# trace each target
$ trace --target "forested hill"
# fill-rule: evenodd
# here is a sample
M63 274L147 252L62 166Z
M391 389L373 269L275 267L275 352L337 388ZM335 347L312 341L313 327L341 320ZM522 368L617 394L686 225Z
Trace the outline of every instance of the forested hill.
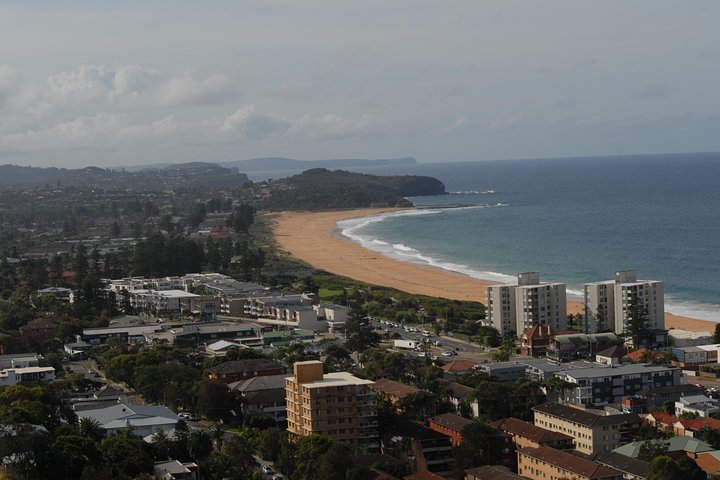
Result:
M437 178L422 176L379 176L356 173L340 170L331 171L323 168L315 168L291 177L276 180L269 183L266 195L262 203L262 207L273 210L317 210L343 208L357 208L368 207L374 204L385 204L389 206L406 206L410 204L404 197L412 196L435 195L445 193L445 185Z
M13 165L0 165L0 188L27 187L50 185L77 186L115 190L156 191L173 190L180 187L187 188L209 187L214 188L231 188L245 185L248 181L247 175L238 172L237 168L225 168L215 164L198 162L172 165L159 169L148 169L140 171L128 171L121 169L104 169L96 167L89 167L78 169L24 167Z

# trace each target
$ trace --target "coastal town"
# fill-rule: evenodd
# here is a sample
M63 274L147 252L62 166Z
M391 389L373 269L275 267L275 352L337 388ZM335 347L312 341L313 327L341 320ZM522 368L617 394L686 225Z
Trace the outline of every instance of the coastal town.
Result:
M641 279L635 270L619 270L609 279L587 279L580 297L568 293L565 283L543 281L540 272L521 272L514 283L496 284L416 265L403 265L339 238L321 223L393 210L393 205L328 213L261 213L247 203L287 189L285 180L275 184L250 185L229 195L219 191L174 218L161 214L189 197L145 196L146 205L136 208L135 193L109 195L119 208L74 219L94 227L74 230L71 241L56 217L40 217L33 228L15 230L15 249L7 251L2 266L5 277L0 384L3 470L12 478L45 478L52 467L53 478L89 477L207 479L217 478L426 480L431 479L658 479L666 471L701 479L720 472L719 330L710 323L683 323L665 312L664 281ZM74 203L98 194L74 189ZM349 273L355 255L368 267ZM20 217L5 216L6 228ZM305 231L293 222L302 217ZM313 242L302 236L314 231Z

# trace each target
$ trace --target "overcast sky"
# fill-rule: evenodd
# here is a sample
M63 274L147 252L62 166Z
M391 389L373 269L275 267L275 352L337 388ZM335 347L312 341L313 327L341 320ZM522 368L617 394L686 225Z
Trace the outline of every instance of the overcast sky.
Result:
M239 160L265 156L284 156L301 159L414 157L423 162L640 153L720 151L720 1L582 1L267 0L69 1L17 0L0 3L0 164L79 167L88 165L113 166L167 162Z

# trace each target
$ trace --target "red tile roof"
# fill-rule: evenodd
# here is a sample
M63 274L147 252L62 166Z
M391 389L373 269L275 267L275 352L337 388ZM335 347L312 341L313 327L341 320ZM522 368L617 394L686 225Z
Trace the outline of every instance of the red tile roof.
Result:
M373 390L400 398L420 392L420 389L406 384L388 379L380 379L370 386Z
M456 360L448 363L441 368L446 372L463 372L472 369L477 363L472 361L464 360Z
M537 459L549 464L577 475L592 479L617 476L621 477L623 473L615 469L600 465L592 461L550 447L542 446L538 448L523 448L518 450L518 453L524 455Z
M419 472L403 477L403 480L447 480L443 477L428 471L423 472Z
M516 435L521 436L539 444L543 442L562 441L572 441L574 437L558 432L550 431L519 419L513 418L508 418L490 423L490 425L512 435Z

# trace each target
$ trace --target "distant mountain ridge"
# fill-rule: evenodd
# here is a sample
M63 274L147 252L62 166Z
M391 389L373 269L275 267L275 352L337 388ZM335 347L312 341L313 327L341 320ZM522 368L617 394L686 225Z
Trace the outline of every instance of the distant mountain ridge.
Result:
M320 160L299 160L281 157L264 157L255 159L224 162L219 164L228 167L235 167L244 172L283 170L299 169L304 170L314 168L326 168L330 169L356 167L395 165L414 165L418 163L414 157L408 157L385 159L362 159L352 158Z
M193 162L185 164L174 164L165 166L133 171L122 169L105 169L93 166L80 169L25 167L13 165L0 165L0 188L28 188L47 185L78 186L110 190L127 189L142 191L155 191L172 190L176 188L194 188L198 187L223 188L241 186L249 181L247 175L238 172L238 168L226 168L216 164L200 162Z

